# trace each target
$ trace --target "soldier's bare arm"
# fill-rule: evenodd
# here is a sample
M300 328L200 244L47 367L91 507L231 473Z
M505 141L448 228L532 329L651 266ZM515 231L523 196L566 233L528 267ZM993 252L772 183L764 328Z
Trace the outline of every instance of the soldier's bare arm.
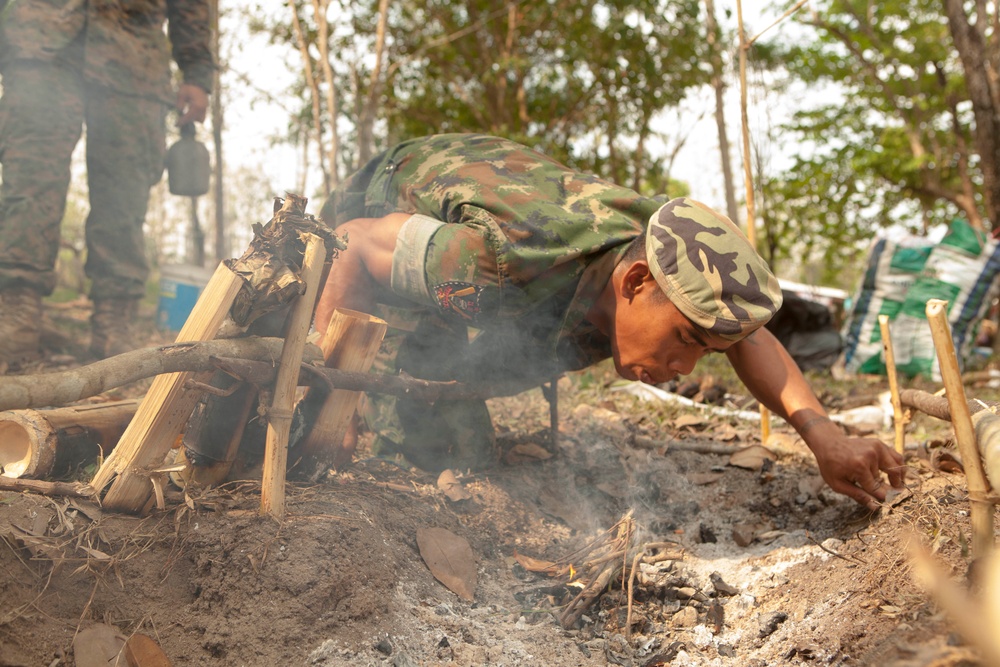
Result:
M903 480L903 461L900 455L877 439L848 437L829 417L790 355L768 330L761 329L731 347L727 355L740 378L758 400L794 427L815 455L822 476L831 488L874 510L885 499L886 489L881 472L886 473L892 486L901 487Z
M374 306L375 290L377 286L388 287L390 283L393 254L400 229L410 216L403 213L393 213L381 218L359 218L351 220L337 227L337 234L346 239L347 247L333 262L317 306L315 327L320 331L325 331L335 308L342 308L371 313Z

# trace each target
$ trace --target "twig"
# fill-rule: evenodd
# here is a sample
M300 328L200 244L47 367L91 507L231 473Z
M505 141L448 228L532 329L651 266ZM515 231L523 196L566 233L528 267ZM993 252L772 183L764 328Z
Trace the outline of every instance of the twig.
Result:
M94 489L88 484L77 482L57 482L17 478L11 478L0 475L0 490L8 491L36 493L46 495L82 497L90 497L94 495Z

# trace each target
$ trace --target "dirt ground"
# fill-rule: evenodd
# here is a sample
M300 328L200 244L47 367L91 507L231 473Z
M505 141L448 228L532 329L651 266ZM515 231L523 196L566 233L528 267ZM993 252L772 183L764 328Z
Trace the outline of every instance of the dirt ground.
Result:
M497 468L478 474L455 471L469 498L451 501L432 475L360 454L352 465L315 485L289 484L285 521L259 517L260 483L252 478L209 491L171 494L166 507L141 518L108 512L89 501L0 491L0 667L75 665L73 638L96 623L109 624L125 637L140 632L155 639L174 665L456 666L749 666L813 664L911 666L984 665L912 577L906 544L915 535L960 582L968 569L969 507L963 474L933 468L926 449L949 435L949 425L920 416L908 431L908 489L874 516L823 486L808 450L778 421L766 443L774 458L757 469L733 465L729 456L688 450L760 444L759 423L641 399L615 387L601 370L561 380L559 435L552 443L547 403L539 390L490 402L504 456ZM476 579L471 600L463 599L435 578L418 544L417 532L435 526L469 542ZM589 582L532 571L539 562L572 562L576 574L607 553L610 577L568 628L559 622L568 602ZM849 388L829 383L822 396L836 410L852 403L848 390L873 395L885 388L874 382ZM614 552L612 540L623 516L631 531L627 551ZM745 405L738 386L730 386L730 404Z

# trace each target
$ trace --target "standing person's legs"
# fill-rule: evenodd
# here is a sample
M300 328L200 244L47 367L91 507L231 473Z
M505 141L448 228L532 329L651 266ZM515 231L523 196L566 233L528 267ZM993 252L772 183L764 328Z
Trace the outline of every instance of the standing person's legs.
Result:
M87 96L87 159L91 209L86 225L87 253L85 272L92 281L90 296L94 303L91 352L100 358L126 351L134 346L132 328L149 273L143 228L151 188L162 176L165 154L165 106L157 101L119 95L104 88L92 87Z
M51 293L56 284L55 265L60 243L60 230L71 176L70 167L72 153L80 137L84 111L81 82L77 71L63 64L34 61L14 61L5 64L3 74L3 95L0 99L0 160L3 166L3 180L0 186L0 362L15 363L38 355L41 314L41 296Z

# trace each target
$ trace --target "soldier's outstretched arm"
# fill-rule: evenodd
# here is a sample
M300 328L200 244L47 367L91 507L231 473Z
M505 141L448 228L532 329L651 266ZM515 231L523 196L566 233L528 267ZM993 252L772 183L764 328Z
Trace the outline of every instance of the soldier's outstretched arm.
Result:
M393 213L381 218L359 218L348 221L336 228L337 233L346 240L347 248L333 261L317 305L315 326L318 331L325 331L335 308L344 308L371 314L375 303L376 287L390 287L393 254L400 229L410 216L403 213Z
M903 459L899 454L876 438L850 438L830 419L794 361L777 339L767 330L762 328L729 348L727 355L740 378L758 400L794 427L815 455L822 477L833 490L848 496L873 511L885 499L887 487L881 473L886 473L892 487L901 487L904 478Z

